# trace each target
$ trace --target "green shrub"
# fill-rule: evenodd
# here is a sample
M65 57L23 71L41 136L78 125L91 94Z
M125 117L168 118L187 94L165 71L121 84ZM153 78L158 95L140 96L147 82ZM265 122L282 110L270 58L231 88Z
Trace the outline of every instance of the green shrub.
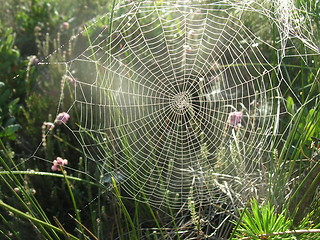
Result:
M24 78L25 74L23 70L20 70L27 66L28 62L21 59L19 50L14 46L15 40L15 35L12 31L12 29L8 29L4 32L1 33L1 28L0 33L4 36L0 38L0 59L2 59L0 66L0 127L1 129L0 134L0 138L5 141L12 140L16 139L16 133L19 128L19 124L17 124L16 119L16 115L20 110L20 106L21 100L25 95L25 90L26 84Z

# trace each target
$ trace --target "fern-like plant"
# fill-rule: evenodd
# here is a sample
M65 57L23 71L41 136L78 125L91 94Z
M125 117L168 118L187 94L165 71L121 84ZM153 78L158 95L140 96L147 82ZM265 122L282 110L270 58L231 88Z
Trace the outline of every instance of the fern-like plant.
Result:
M276 213L275 208L268 203L266 203L260 206L257 200L253 199L250 204L250 207L242 211L240 222L237 225L233 235L236 237L231 239L254 239L291 240L296 239L294 235L289 233L290 226L292 225L292 221L286 218L284 212L280 213Z

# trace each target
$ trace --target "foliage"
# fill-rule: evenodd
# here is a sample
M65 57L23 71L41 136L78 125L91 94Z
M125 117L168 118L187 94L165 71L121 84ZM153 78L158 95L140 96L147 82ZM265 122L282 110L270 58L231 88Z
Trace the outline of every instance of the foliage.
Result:
M65 79L66 68L51 64L44 69L38 62L65 60L77 55L77 50L88 37L94 39L102 29L110 27L108 17L103 17L94 27L86 31L82 26L95 22L94 16L110 11L113 1L93 0L70 1L38 0L0 0L0 126L0 238L9 239L25 239L32 234L36 234L36 239L84 239L88 236L101 239L178 239L187 223L191 222L191 231L202 231L201 227L206 220L201 219L201 215L190 205L191 216L182 215L179 227L177 216L169 210L165 215L153 210L150 205L128 200L119 183L112 178L108 182L97 183L100 172L95 168L95 179L91 179L84 173L87 162L82 150L64 126L57 126L43 135L47 145L39 145L41 138L41 127L45 121L53 122L56 116L50 115L56 112L58 102L67 106L73 101L71 87L73 83ZM249 208L242 211L238 222L234 221L234 237L238 239L249 237L256 240L260 234L272 234L268 239L299 239L297 234L274 234L295 229L319 228L320 203L319 198L319 140L320 119L319 78L319 55L309 55L298 60L289 57L284 59L282 66L287 84L281 86L287 109L290 117L283 117L281 125L288 129L288 136L276 152L268 173L270 177L268 198L262 206L255 199L251 202ZM296 3L307 10L301 13L306 19L310 20L314 41L319 41L320 11L320 2L315 0L309 1L300 0ZM243 17L246 24L253 31L259 30L273 37L275 29L266 29L263 25L264 19ZM72 168L65 167L61 173L50 173L50 163L58 156L69 159ZM77 31L84 30L75 43L65 42ZM32 153L38 146L40 156L33 159ZM299 52L309 52L301 41ZM50 60L46 58L54 50L58 51ZM60 99L63 83L65 87L63 99ZM288 48L288 53L294 55L296 50ZM71 119L77 119L77 112L71 114ZM314 234L302 234L303 237L314 237ZM66 209L72 209L70 218ZM273 39L275 44L279 44L279 39ZM27 159L29 164L27 171L25 163ZM76 120L71 123L75 127ZM204 236L195 234L199 238Z
M2 59L2 62L0 66L0 90L0 127L1 129L0 136L4 141L9 140L14 140L16 137L16 133L19 127L16 121L16 117L20 109L19 102L20 104L20 99L24 98L25 92L26 82L24 78L25 74L24 75L23 70L19 69L27 65L27 61L21 60L19 51L14 45L15 39L15 35L10 27L8 30L0 29L0 33L2 36L0 39L0 59ZM17 77L20 73L22 77Z
M236 237L241 238L247 237L251 237L251 239L261 239L258 235L270 234L288 231L292 225L292 221L287 219L284 213L276 213L274 206L271 206L270 203L266 203L261 206L260 207L257 200L253 199L250 204L249 209L244 209L241 215L240 223L236 231ZM271 236L267 239L272 239L277 240L281 239L286 240L295 239L295 236L290 236L282 237L284 236L274 235L276 236Z
M320 236L320 230L316 228L318 228L320 224L316 224L315 225L313 221L316 213L311 210L308 215L301 220L299 226L294 226L292 219L288 218L286 209L279 213L276 212L275 208L268 203L259 204L256 199L252 199L248 208L246 208L240 212L240 218L238 222L235 222L235 226L233 234L232 239L240 239L247 240L251 239L290 240L305 239L309 238L315 239ZM317 229L313 233L308 230L313 228Z

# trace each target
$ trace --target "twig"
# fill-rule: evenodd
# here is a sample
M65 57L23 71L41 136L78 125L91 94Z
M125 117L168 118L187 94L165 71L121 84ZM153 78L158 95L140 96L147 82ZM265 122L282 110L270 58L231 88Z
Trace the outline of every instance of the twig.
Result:
M86 230L95 240L99 240L89 229L80 222L74 217L70 214L68 214L70 217L80 225L82 226L82 228Z
M276 232L265 234L261 234L256 236L260 239L266 239L266 237L279 235L292 234L297 234L314 233L320 233L320 229L303 229L301 230L293 230L280 232ZM245 240L254 239L254 237L250 237L252 236L248 237L241 238L241 240Z

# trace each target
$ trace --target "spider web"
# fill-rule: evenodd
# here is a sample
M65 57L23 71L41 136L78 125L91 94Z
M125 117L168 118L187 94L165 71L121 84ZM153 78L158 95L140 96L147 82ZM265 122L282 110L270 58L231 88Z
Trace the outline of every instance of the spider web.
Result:
M110 185L112 176L132 198L148 202L157 207L185 208L191 203L198 206L219 205L229 202L240 204L252 196L266 190L267 178L267 168L273 151L282 135L280 123L281 116L286 113L281 94L281 89L284 79L280 65L287 52L289 39L296 37L302 40L309 49L316 50L316 46L306 40L303 29L293 26L290 18L276 18L284 12L272 13L262 6L269 1L258 4L247 1L219 1L211 4L198 1L127 1L115 6L112 28L103 28L96 37L89 36L89 43L76 58L64 63L66 67L66 78L74 83L74 100L67 112L78 111L77 128L71 130L80 143L87 159L85 173L93 178L97 168L101 177L95 179L103 184ZM245 21L248 14L266 23L265 29L255 29ZM278 27L278 43L274 45L270 39L272 23ZM95 21L89 29L95 26Z

